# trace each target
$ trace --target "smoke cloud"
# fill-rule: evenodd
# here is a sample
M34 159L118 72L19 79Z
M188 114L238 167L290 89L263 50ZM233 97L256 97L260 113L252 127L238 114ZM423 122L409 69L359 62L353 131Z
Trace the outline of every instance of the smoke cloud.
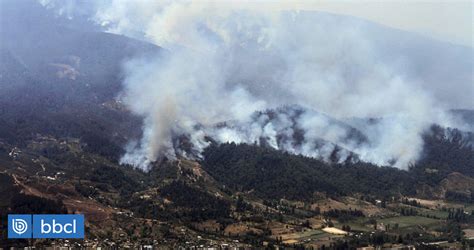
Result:
M329 161L336 155L337 163L357 159L380 165L390 165L404 169L418 159L423 148L422 134L434 123L444 126L454 126L452 119L445 111L447 107L436 99L419 81L387 61L387 55L374 44L371 38L377 35L364 21L321 13L299 11L268 11L257 8L246 8L245 4L232 3L227 5L211 2L110 1L97 4L91 18L112 32L147 40L168 50L160 56L134 59L123 65L126 77L120 98L133 113L144 117L143 137L138 141L130 142L121 162L147 169L152 162L163 156L199 158L202 151L211 142L257 143L296 154L301 154ZM183 135L189 148L181 148ZM53 1L42 1L48 6Z

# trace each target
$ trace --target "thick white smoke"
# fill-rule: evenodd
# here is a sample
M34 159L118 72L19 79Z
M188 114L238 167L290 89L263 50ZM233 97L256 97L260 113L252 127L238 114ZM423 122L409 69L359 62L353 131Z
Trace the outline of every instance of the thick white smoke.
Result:
M131 111L144 117L143 139L130 143L122 161L145 169L160 156L175 157L177 152L174 141L175 136L186 135L198 155L208 144L206 136L218 142L255 143L264 138L267 146L327 160L338 145L338 157L344 161L352 151L365 161L404 168L418 159L423 146L422 134L433 122L449 126L449 118L435 99L418 84L380 59L382 51L374 49L370 39L374 36L362 21L313 12L271 11L255 8L249 9L244 5L204 2L113 1L99 6L93 18L112 32L144 38L170 51L154 58L138 58L125 64L126 77L122 98ZM271 120L266 113L257 117L253 112L295 104L308 110L297 116L287 113L278 113ZM366 134L366 141L361 142L350 137L350 127L337 122L331 117L344 121ZM302 140L298 145L295 139L281 140L281 136L291 138L296 129L303 131ZM356 118L381 118L377 122L371 123ZM226 126L215 126L220 122L227 122Z

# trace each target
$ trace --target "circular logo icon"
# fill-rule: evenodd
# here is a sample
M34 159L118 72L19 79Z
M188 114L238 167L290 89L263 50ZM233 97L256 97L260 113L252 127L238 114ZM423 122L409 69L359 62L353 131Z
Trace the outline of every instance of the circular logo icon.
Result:
M26 232L28 228L28 226L26 221L22 219L12 219L12 228L14 232L20 235Z

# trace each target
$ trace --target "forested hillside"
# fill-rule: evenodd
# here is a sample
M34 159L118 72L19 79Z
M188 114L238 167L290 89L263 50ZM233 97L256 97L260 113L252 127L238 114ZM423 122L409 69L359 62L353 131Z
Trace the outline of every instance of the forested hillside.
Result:
M213 145L207 149L204 154L203 168L219 181L236 191L249 191L253 190L259 195L266 198L308 199L312 197L314 192L324 192L331 195L369 194L380 197L394 195L414 195L415 178L409 172L389 167L381 167L365 163L328 164L318 160L302 156L295 155L253 145L238 145L231 143L218 146Z

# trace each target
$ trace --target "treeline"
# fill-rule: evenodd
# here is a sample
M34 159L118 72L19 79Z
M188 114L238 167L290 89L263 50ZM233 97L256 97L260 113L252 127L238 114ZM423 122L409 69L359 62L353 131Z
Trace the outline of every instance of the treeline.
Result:
M450 201L459 202L471 203L474 202L474 192L471 191L470 193L463 192L459 192L448 190L445 195L446 200Z
M67 214L67 210L62 202L43 198L36 196L26 195L22 194L18 194L11 199L10 204L10 213L17 214Z
M235 191L245 191L254 190L256 194L264 198L278 199L282 198L293 199L310 199L314 192L324 192L331 195L346 195L356 193L362 193L382 197L401 194L413 195L415 179L409 172L389 167L380 167L366 163L328 164L319 160L298 155L292 155L288 153L254 145L228 143L217 145L211 145L204 151L202 165L205 170L217 180Z
M6 174L0 173L0 244L0 248L17 247L23 247L28 246L28 242L24 240L7 240L8 222L7 223L8 214L64 214L69 213L62 202L35 196L27 195L20 193L20 189L15 185L12 177Z
M419 181L432 185L436 185L449 174L453 172L458 172L471 177L474 177L474 152L473 148L474 142L474 134L470 132L463 132L457 129L447 128L449 129L442 128L436 125L433 125L428 133L425 133L423 137L424 141L424 147L421 159L414 165L410 168L410 172L417 176ZM426 169L434 169L434 172L427 173Z
M407 208L401 207L400 210L400 214L403 216L414 216L418 215L418 213L416 209L411 208Z
M414 199L402 198L401 201L401 203L412 206L417 207L422 207L422 205L418 201Z
M127 196L143 188L143 185L137 180L132 177L135 177L128 174L122 169L114 167L111 167L101 164L84 173L78 173L83 176L82 178L92 181L96 183L103 184L102 186L106 187L107 184L119 191L121 195ZM108 191L107 189L102 191Z
M334 218L343 223L351 220L355 218L364 217L366 217L365 216L362 211L356 209L352 210L353 209L347 210L336 209L332 209L323 213L323 216L327 218Z
M199 221L209 219L229 218L230 213L230 202L226 201L194 187L190 186L182 181L174 181L160 189L160 193L163 197L172 201L171 205L179 216L178 218L194 221Z

